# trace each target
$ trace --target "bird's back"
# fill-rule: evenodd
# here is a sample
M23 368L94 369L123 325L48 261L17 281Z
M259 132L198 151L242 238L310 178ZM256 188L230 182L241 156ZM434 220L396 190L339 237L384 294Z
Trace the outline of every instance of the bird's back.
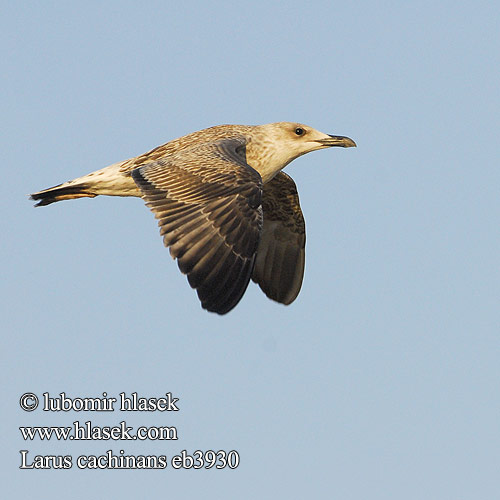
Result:
M170 141L151 150L139 156L130 159L123 162L120 169L124 173L129 172L140 166L178 153L184 150L206 143L236 137L248 136L250 132L254 127L242 125L219 125L197 131Z

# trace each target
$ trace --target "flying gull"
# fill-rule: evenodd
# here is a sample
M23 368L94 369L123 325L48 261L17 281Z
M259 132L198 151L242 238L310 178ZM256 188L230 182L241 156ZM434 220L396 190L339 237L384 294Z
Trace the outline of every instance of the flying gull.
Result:
M84 176L32 194L31 199L38 201L37 207L63 200L101 195L141 197L157 218L164 243L193 288L197 290L202 307L209 311L224 315L236 306L252 278L270 299L289 305L297 296L302 285L305 257L305 225L295 184L291 177L280 171L291 161L308 152L333 146L356 147L355 141L347 137L325 134L303 124L281 122L258 126L222 125L205 129L171 141L137 157L117 163Z

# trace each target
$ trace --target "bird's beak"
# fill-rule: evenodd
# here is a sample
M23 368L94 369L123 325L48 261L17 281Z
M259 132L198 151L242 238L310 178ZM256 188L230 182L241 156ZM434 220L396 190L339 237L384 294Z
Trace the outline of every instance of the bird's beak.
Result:
M349 137L341 136L329 135L328 138L317 140L315 141L327 147L356 147L356 143L351 139Z

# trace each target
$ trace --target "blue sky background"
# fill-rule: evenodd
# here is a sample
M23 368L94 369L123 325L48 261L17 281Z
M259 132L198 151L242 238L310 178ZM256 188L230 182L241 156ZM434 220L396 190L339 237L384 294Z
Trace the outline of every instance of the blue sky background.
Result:
M500 487L499 161L500 9L498 2L289 2L3 2L1 19L2 67L1 90L2 224L2 473L5 498L204 498L475 499L496 498ZM358 142L358 149L335 149L308 154L286 167L298 185L308 230L306 276L300 297L289 308L270 302L253 283L237 308L224 318L205 312L162 245L154 218L141 200L98 197L34 209L25 195L139 154L180 135L219 123L258 124L286 120L303 122L328 133L348 135ZM99 455L108 451L175 456L182 450L238 450L242 462L236 470L89 471L85 470L19 470L21 448L33 455ZM172 392L179 400L179 413L111 414L22 412L17 399L27 391L83 397L135 392L150 397ZM23 442L18 429L21 425L70 425L76 420L104 425L175 425L179 432L178 442Z

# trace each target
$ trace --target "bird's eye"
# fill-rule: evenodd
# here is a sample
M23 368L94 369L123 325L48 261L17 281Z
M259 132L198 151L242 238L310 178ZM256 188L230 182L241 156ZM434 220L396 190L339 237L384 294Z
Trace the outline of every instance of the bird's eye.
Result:
M298 126L295 130L295 134L298 136L302 136L305 132L303 128L299 127Z

